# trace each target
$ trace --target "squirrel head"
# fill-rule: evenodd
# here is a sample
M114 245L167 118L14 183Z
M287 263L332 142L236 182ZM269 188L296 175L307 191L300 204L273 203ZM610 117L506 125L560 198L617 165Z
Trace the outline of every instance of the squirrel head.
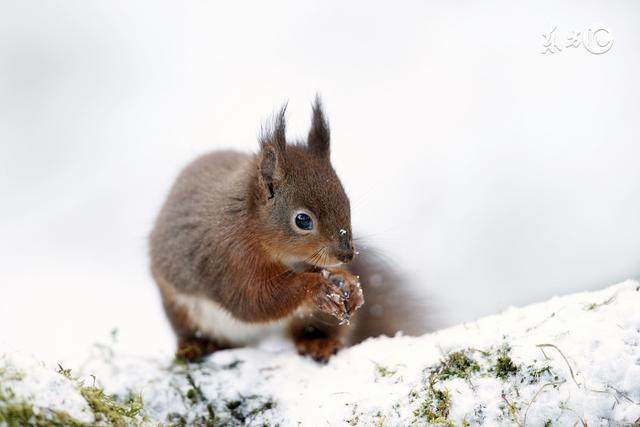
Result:
M313 106L312 123L306 142L287 144L285 133L285 106L276 116L271 128L263 132L260 141L260 151L257 156L257 184L255 194L255 212L261 231L262 243L267 251L273 258L290 266L305 265L319 267L326 267L351 261L355 253L352 237L350 213L350 203L341 183L330 162L330 131L320 100L317 96Z

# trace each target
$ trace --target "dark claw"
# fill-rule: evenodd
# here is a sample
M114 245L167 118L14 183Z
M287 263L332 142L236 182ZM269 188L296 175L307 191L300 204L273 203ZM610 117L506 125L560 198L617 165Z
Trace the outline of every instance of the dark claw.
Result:
M341 325L345 324L349 324L350 322L350 315L347 313L349 312L344 312L341 321L338 323Z
M347 293L344 298L344 304L345 312L348 313L349 313L350 309L349 299L348 301L349 296L348 293Z

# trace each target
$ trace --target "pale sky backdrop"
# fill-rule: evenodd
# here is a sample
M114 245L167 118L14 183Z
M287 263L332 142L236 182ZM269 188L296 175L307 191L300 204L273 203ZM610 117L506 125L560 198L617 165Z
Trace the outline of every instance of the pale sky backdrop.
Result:
M640 1L406 1L219 2L207 1L0 1L0 342L51 360L65 360L118 328L122 346L133 353L167 352L174 346L147 268L146 238L163 197L180 168L199 154L222 147L253 151L261 122L287 100L290 137L306 135L314 93L322 93L332 127L334 163L352 199L354 228L382 249L425 297L433 329L564 293L600 288L640 273ZM557 50L543 55L545 39L555 27ZM581 33L578 47L567 47L574 31ZM589 53L598 45L611 49L601 54Z

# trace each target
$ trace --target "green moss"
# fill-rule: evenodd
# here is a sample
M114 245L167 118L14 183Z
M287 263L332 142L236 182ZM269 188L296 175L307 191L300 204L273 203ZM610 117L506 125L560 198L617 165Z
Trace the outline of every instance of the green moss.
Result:
M426 398L414 412L414 417L425 420L431 424L452 426L453 424L448 418L450 410L451 400L449 391L445 389L443 390L432 388L430 388Z
M181 395L185 403L191 406L190 414L182 415L178 413L172 413L167 416L167 423L173 426L199 425L206 426L237 426L255 423L254 419L261 414L274 408L276 403L270 398L258 395L239 395L235 398L222 402L209 399L198 382L196 374L199 370L190 370L193 366L189 365L184 375L187 385L185 392L185 385L176 387L176 391Z
M58 364L58 373L74 382L76 387L91 409L97 422L115 426L134 425L140 424L140 416L144 407L143 400L141 395L132 393L122 402L118 401L114 396L107 395L102 388L96 386L96 381L94 376L92 386L85 385L84 382L72 376L70 369L66 369Z
M275 404L272 400L268 399L267 400L261 403L256 407L252 409L249 413L250 417L254 417L262 412L270 410L274 408Z
M84 426L85 424L63 411L59 411L48 408L34 407L30 401L16 395L8 385L10 381L17 382L22 380L25 374L16 370L12 366L5 364L0 371L0 425L17 426ZM57 372L71 382L71 383L85 400L92 411L95 419L95 424L106 426L122 426L139 425L145 419L141 415L143 408L142 396L132 393L123 399L118 399L114 396L107 395L104 390L97 386L94 377L92 386L88 386L72 375L71 370L58 365Z
M419 405L414 411L414 416L419 419L418 423L426 421L430 424L445 425L453 425L452 421L448 419L451 405L451 398L447 389L443 387L446 381L456 378L465 379L472 387L472 379L477 378L491 376L504 380L516 375L520 369L510 357L511 347L506 343L497 349L493 347L488 351L469 348L449 353L436 365L429 368L425 371L426 376L424 391L414 390L409 395L409 402L412 403L421 398ZM539 368L529 365L530 381L537 382L545 375L552 375L550 368L545 366ZM511 418L516 419L519 408L517 403L509 403L506 396L502 396L504 401L503 409ZM462 424L469 422L464 418Z
M458 351L449 354L441 363L437 370L438 379L445 380L456 377L459 378L468 379L472 374L480 371L480 367L478 363L470 357L468 351Z
M587 311L593 311L599 308L599 307L607 305L614 301L616 297L616 294L615 294L606 300L599 303L592 303L586 306L585 309Z
M550 366L537 367L533 365L529 365L527 368L527 375L522 379L523 383L527 377L529 384L534 384L539 382L545 377L553 378L554 380L558 380L558 376L553 373Z
M191 389L187 390L186 397L193 403L191 404L195 404L197 403L199 398L197 393L195 389Z
M0 425L5 425L10 427L19 426L69 426L73 427L82 426L83 423L75 419L65 412L44 408L36 408L26 399L19 397L8 384L11 382L17 382L22 381L25 377L25 373L18 370L6 362L0 369Z
M177 412L175 412L168 414L167 419L168 423L169 421L169 426L174 427L184 427L187 425L187 421L185 417Z
M510 375L514 375L517 373L518 369L511 359L508 355L501 355L497 359L494 371L496 376L497 377L505 381Z
M74 380L76 380L71 374L71 369L69 369L63 368L59 363L57 372L62 375L68 379L76 381Z
M203 417L202 416L198 423L209 426L215 424L216 416L214 408L213 403L209 402L199 386L195 381L191 374L187 374L186 379L191 387L187 392L187 397L191 402L194 405L201 403L204 405L207 410L207 416Z
M380 364L375 363L375 369L377 374L382 377L389 377L394 375L398 372L398 368L392 368L386 367Z
M118 402L111 396L105 394L104 390L94 385L90 386L79 385L79 390L81 394L87 402L92 410L98 422L102 422L107 421L110 425L121 426L134 424L139 424L136 418L140 413L143 407L142 397L138 395L123 403Z
M515 375L518 371L518 367L512 360L510 356L511 348L508 344L504 344L498 351L498 356L495 365L491 370L495 375L498 379L507 380L511 375Z
M15 395L11 391L5 390L4 392L0 389L0 424L7 423L8 427L27 425L34 425L33 422L37 419L34 409L32 405L24 401L16 399Z
M227 402L226 407L230 412L229 413L233 419L237 420L242 424L251 424L251 421L258 415L266 411L273 409L275 405L271 399L264 399L263 397L256 395L252 395L250 396L240 396L239 400L234 400Z
M448 419L451 403L451 397L449 391L445 388L438 388L438 383L444 381L454 378L461 378L469 381L473 375L480 372L481 368L479 363L470 356L475 350L467 349L450 353L436 365L427 370L428 375L425 389L426 394L417 409L414 410L414 416L422 422L426 421L430 424L445 425L449 426L454 424ZM418 394L416 391L412 391L409 396L410 402L416 401Z
M235 410L236 409L242 405L242 401L238 400L234 400L232 401L228 401L226 405L227 409L231 410Z
M67 426L72 427L82 427L86 425L62 411L56 411L47 409L41 410L36 410L33 405L26 401L17 397L10 388L6 387L0 390L0 425L6 425L9 427L16 427L29 426L42 427L46 426L59 427Z

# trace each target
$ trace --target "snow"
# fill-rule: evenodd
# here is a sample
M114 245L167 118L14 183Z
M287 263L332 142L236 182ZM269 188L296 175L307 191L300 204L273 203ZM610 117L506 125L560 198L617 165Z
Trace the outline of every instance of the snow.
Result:
M596 292L572 294L522 308L511 308L502 313L419 337L376 338L342 351L325 366L296 355L292 345L276 337L269 337L256 347L217 352L202 364L175 364L169 355L132 356L119 352L118 346L97 346L77 372L85 376L94 375L107 392L122 396L134 391L143 394L146 414L150 423L183 421L195 425L203 424L213 414L218 422L254 425L341 425L391 425L428 424L425 412L434 390L445 391L450 398L444 421L459 425L577 425L630 425L640 419L640 283L631 280ZM36 406L62 408L80 418L87 419L86 406L65 377L55 373L55 367L45 367L15 352L6 352L0 361L24 372L24 378L14 382L16 394L32 400ZM462 354L473 364L468 375L444 374L442 369L454 354ZM502 354L514 367L499 378L497 360Z
M64 411L78 420L89 423L94 421L94 416L87 403L74 386L67 378L59 374L55 370L45 367L42 363L30 356L25 356L17 352L0 354L0 396L6 394L6 390L11 390L15 395L32 402L36 408L46 408L50 410ZM2 413L2 404L0 400L0 414ZM2 416L0 415L0 426L2 424Z

